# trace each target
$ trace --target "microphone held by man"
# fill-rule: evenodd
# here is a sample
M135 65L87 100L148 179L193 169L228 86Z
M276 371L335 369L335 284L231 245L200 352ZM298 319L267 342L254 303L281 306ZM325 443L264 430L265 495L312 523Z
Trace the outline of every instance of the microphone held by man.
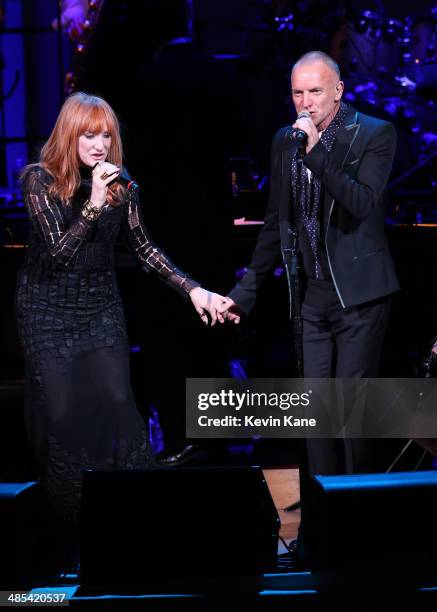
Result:
M308 140L308 134L301 127L293 127L291 134L291 139L297 143L298 154L298 158L301 159L305 156L306 152L306 147ZM311 116L309 112L305 110L303 110L298 113L296 122L301 119L311 119Z

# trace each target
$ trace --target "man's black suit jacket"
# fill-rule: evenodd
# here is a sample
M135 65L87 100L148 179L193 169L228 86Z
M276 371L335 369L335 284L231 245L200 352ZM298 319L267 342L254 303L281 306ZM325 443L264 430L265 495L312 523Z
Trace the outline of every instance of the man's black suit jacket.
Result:
M385 208L381 199L391 171L397 140L395 129L392 124L357 112L349 106L344 124L338 132L332 149L329 153L320 141L302 161L322 183L324 196L323 206L328 213L328 220L325 239L331 273L340 302L344 308L365 303L397 291L399 287L384 228L384 218ZM254 305L260 288L289 245L291 226L293 222L293 208L290 170L295 144L291 137L291 127L285 127L278 131L273 139L271 159L271 185L264 225L260 233L250 265L246 274L229 295L247 315Z

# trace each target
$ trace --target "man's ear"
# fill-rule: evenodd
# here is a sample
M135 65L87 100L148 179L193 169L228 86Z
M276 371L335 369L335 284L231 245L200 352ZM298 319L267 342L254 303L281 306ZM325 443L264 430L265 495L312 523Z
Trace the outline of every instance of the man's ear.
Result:
M335 97L335 101L337 102L341 99L344 89L344 82L342 81L338 81L335 88L336 90Z

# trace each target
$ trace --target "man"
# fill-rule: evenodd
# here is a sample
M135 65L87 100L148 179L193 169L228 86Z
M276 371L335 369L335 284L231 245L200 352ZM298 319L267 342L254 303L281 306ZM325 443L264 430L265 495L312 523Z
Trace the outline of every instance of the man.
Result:
M299 251L305 279L302 298L303 362L304 376L310 378L338 377L347 378L376 376L389 313L390 297L399 287L384 231L384 209L382 195L390 174L396 146L396 134L393 125L357 112L342 101L343 85L337 64L323 52L315 51L304 54L294 65L291 77L292 97L298 117L293 126L280 129L273 139L271 163L271 190L265 219L248 272L232 291L222 308L237 323L239 312L248 313L253 306L263 283L281 255L287 252L293 227L297 227ZM307 495L308 475L363 471L371 469L366 445L358 441L341 445L339 440L307 440L307 463L301 467L302 522L311 520L312 511ZM296 129L306 133L306 144L301 151L295 138Z

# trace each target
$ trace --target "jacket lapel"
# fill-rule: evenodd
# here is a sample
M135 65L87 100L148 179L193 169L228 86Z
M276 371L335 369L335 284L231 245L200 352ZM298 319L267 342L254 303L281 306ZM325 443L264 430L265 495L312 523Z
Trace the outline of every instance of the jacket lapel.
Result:
M358 113L351 107L348 108L344 124L338 131L334 143L331 153L335 162L341 167L342 167L360 128L360 124L358 122Z
M360 129L360 125L358 122L358 114L356 110L349 106L346 116L344 124L338 131L331 152L334 161L342 168ZM326 233L329 223L334 202L330 194L323 188L324 197L323 198L323 231Z

